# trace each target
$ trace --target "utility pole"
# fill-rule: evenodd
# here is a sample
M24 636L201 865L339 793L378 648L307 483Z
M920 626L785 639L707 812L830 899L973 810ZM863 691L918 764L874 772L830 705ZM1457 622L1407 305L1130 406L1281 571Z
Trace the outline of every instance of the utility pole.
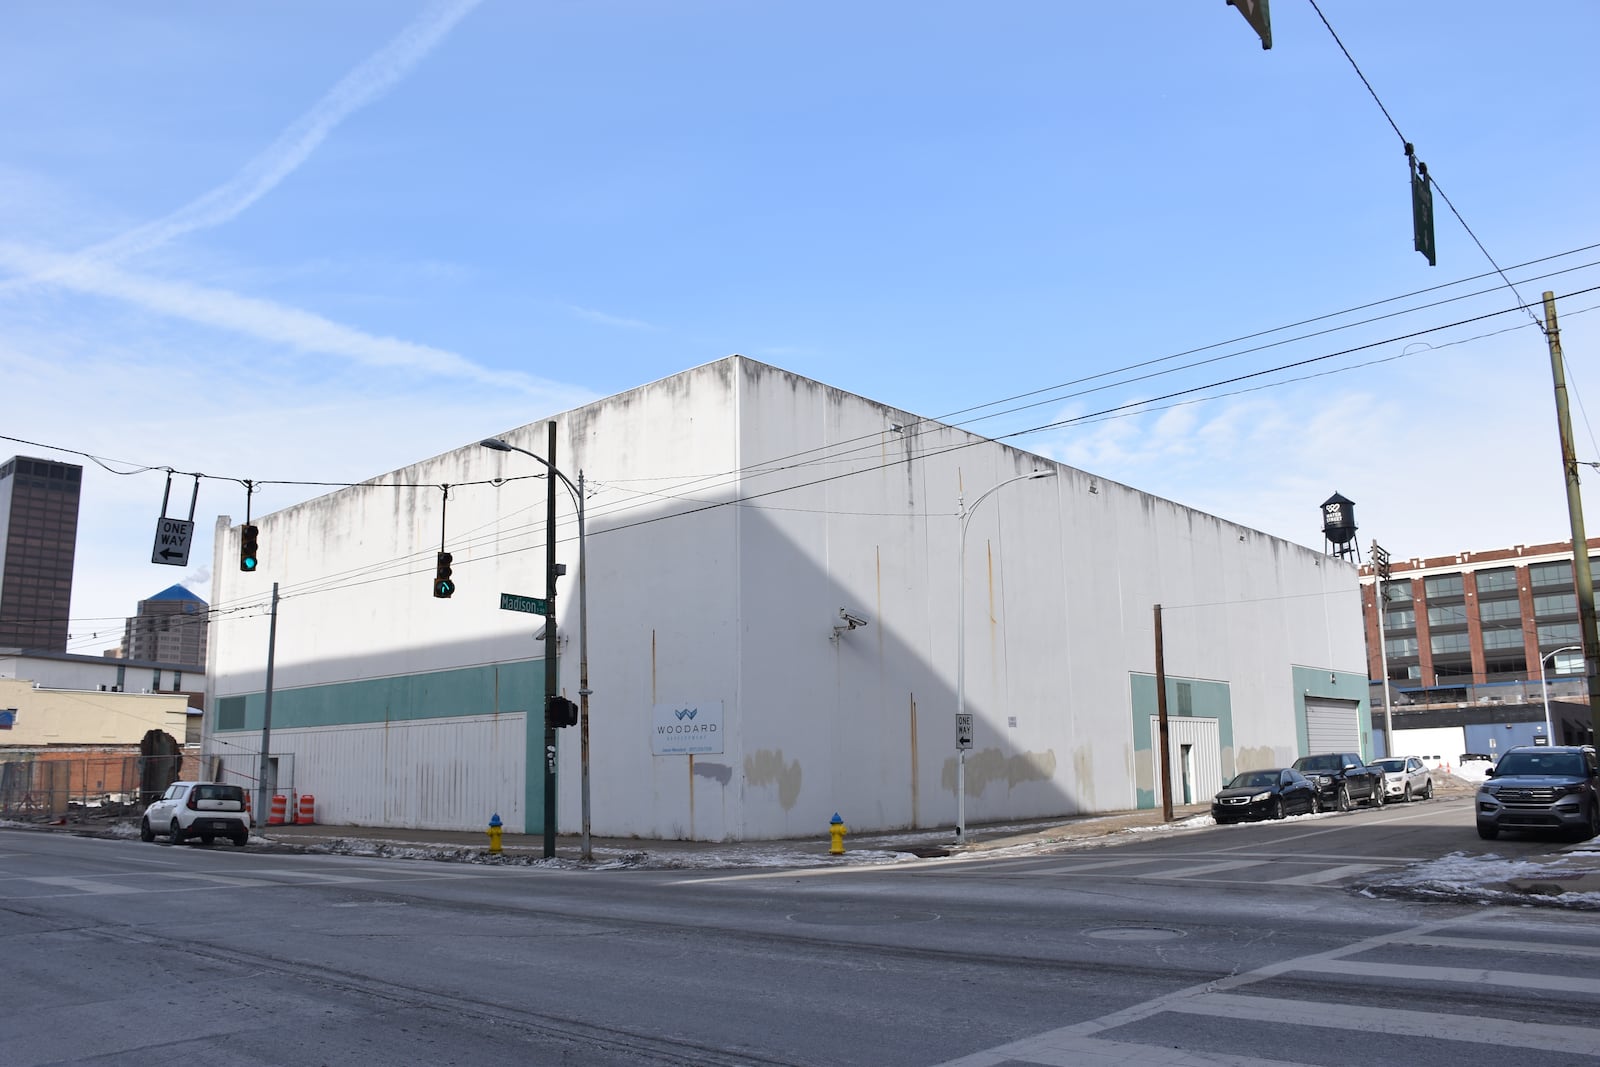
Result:
M542 704L544 729L543 812L543 856L550 859L556 855L556 728L549 715L550 700L557 694L556 551L556 477L554 473L556 461L556 421L548 422L548 475L546 539L546 619L544 633L544 700Z
M1585 663L1585 674L1591 713L1591 736L1600 737L1600 634L1597 629L1593 584L1583 515L1576 455L1571 426L1554 294L1545 290L1543 297L1545 316L1544 328L1550 353L1572 539L1573 563Z
M278 599L278 583L274 582L272 587L265 685L264 711L258 768L258 795L257 818L265 820L269 811L270 799L276 787L276 769L269 771L270 742L274 680L275 639Z
M1161 604L1155 604L1154 610L1155 666L1157 698L1163 821L1172 822L1174 815L1173 810L1168 708L1166 696L1162 618Z
M1371 546L1371 557L1374 568L1374 601L1378 627L1381 677L1382 681L1381 691L1384 704L1384 724L1385 756L1396 756L1393 740L1393 732L1389 678L1387 668L1387 654L1384 626L1386 603L1384 585L1391 575L1390 554L1373 539Z

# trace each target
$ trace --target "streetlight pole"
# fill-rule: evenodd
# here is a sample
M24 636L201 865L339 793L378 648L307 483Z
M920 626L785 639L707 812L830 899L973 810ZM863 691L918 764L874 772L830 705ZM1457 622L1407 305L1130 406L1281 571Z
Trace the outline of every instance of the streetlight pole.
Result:
M1550 709L1545 665L1560 653L1574 651L1583 652L1583 646L1564 646L1541 656L1540 663L1541 692L1546 728L1547 743L1554 746L1553 726Z
M584 473L580 468L576 487L563 472L539 455L499 439L487 439L479 443L484 447L499 451L515 451L535 459L564 484L574 500L578 526L579 553L578 572L580 669L580 742L582 822L581 835L581 860L592 861L591 833L589 697L591 692L588 682L587 599L586 591L587 559L585 513ZM546 620L550 635L554 633L554 618ZM553 545L553 530L549 535Z
M1018 481L1051 477L1057 473L1052 469L1040 469L1007 479L996 484L978 496L969 509L964 503L964 493L958 494L960 533L958 561L958 613L956 710L958 729L965 719L965 550L967 531L972 515L983 501L1004 487ZM955 843L960 844L965 842L966 829L964 768L967 749L958 743L957 782L957 823L955 831Z

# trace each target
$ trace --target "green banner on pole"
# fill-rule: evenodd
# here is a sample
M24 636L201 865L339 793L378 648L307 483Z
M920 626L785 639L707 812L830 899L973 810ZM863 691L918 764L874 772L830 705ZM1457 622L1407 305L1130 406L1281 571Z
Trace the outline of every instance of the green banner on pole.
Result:
M1425 164L1420 164L1411 156L1411 182L1414 232L1414 249L1425 256L1431 266L1436 266L1436 255L1433 202L1430 179Z
M1259 36L1264 50L1270 50L1272 43L1269 7L1268 0L1227 0L1228 5L1237 8Z

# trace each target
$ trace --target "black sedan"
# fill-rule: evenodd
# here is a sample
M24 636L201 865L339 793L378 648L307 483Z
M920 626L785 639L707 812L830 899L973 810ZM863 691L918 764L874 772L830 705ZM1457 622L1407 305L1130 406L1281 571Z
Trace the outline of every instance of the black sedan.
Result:
M1315 785L1292 767L1246 771L1237 775L1215 796L1212 807L1213 817L1218 824L1263 819L1280 819L1289 814L1315 813L1321 810Z

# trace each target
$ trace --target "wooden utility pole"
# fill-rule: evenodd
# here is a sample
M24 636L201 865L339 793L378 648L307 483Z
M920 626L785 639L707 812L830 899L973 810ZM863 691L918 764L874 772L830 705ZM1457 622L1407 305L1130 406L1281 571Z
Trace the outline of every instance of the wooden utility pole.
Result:
M1564 376L1564 364L1553 291L1545 291L1542 298L1546 317L1544 327L1550 353L1572 539L1573 561L1585 663L1586 684L1591 712L1591 737L1600 737L1600 635L1598 637L1593 585L1582 507L1577 463Z
M1155 664L1155 681L1157 693L1158 726L1163 820L1170 823L1175 815L1173 810L1168 708L1166 694L1161 604L1155 604L1154 610Z

